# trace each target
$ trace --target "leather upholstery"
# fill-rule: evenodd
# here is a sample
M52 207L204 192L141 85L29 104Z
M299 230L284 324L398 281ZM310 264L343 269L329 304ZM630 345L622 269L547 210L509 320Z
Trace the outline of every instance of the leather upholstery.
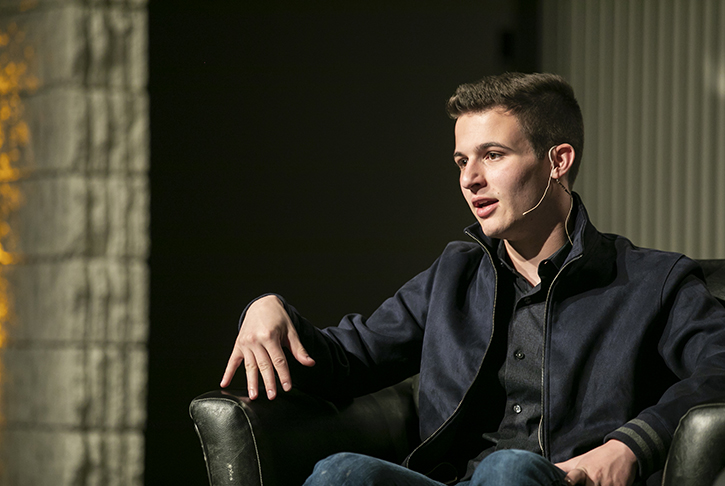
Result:
M725 468L718 476L713 486L725 486Z
M200 438L211 486L281 486L302 484L318 460L340 451L364 453L399 463L418 443L416 395L417 380L412 378L399 384L345 404L334 404L294 389L270 402L263 397L251 402L245 392L219 391L209 392L193 400L190 406L190 413ZM725 403L696 406L683 417L675 434L664 472L663 486L725 486L725 448ZM725 303L725 260L700 260L710 292Z
M663 486L694 486L711 485L719 472L725 469L725 403L719 403L697 406L690 410L681 420L670 449L663 479Z
M210 484L214 486L227 485L273 486L302 484L318 460L340 451L357 452L383 458L398 463L418 444L417 416L414 401L413 378L397 385L342 405L336 405L294 389L269 402L264 396L252 401L243 393L216 391L204 394L191 402L190 413L202 443Z

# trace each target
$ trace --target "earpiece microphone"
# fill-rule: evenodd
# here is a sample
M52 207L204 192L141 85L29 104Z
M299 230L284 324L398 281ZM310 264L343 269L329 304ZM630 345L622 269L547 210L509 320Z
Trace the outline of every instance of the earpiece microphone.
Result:
M571 202L569 211L566 219L564 224L564 228L566 233L567 238L573 247L573 242L568 229L569 218L570 218L573 208L574 198L570 191L563 185L559 179L554 179L570 197ZM532 208L524 212L523 215L526 215L539 207L543 201L548 191L551 184L552 177L552 173L550 172L549 180L548 181L547 186L539 202ZM552 146L549 150L548 154L551 164L553 173L554 167L554 163L552 155L552 150L557 146Z
M573 197L570 191L561 183L559 179L555 179L555 183L556 181L568 195L573 198Z
M550 171L550 175L548 181L547 186L540 200L535 206L528 210L523 213L524 216L528 214L536 209L540 206L549 190L551 183L552 178L552 174ZM548 152L548 156L550 160L552 168L552 173L554 168L554 163L552 155L552 150L557 146L552 146ZM563 188L564 187L558 179L555 181L560 184ZM564 188L566 192L570 194L569 191Z

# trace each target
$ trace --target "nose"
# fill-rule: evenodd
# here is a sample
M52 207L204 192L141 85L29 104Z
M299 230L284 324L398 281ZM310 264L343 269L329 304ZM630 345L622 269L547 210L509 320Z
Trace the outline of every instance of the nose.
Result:
M474 161L470 161L462 168L460 175L460 184L462 188L475 192L480 188L486 186L486 181L481 164Z

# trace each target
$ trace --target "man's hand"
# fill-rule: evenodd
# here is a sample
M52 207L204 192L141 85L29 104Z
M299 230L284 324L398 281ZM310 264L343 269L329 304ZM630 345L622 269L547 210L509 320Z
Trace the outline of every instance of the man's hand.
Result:
M609 440L605 444L579 456L573 458L565 462L555 465L567 473L565 480L568 484L583 484L587 486L629 486L633 484L636 475L637 461L636 457L629 447L617 440Z
M295 358L304 366L312 366L316 363L306 352L288 315L278 298L270 295L259 299L250 306L242 324L220 385L224 387L228 386L240 364L244 361L246 372L249 398L256 399L258 395L258 377L261 373L269 400L274 399L277 392L276 388L275 371L278 375L284 391L289 391L292 386L288 364L282 346L289 348Z

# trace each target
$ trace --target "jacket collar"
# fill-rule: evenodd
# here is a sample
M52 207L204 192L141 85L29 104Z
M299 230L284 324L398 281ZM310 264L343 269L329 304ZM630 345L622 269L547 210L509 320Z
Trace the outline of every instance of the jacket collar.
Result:
M585 251L593 247L598 236L598 232L591 223L585 207L578 193L573 192L574 203L574 218L573 230L570 235L572 239L573 244L565 263L584 254ZM499 239L490 238L484 234L479 224L475 223L465 229L465 233L469 236L485 245L492 255L496 255L496 249L500 241Z

